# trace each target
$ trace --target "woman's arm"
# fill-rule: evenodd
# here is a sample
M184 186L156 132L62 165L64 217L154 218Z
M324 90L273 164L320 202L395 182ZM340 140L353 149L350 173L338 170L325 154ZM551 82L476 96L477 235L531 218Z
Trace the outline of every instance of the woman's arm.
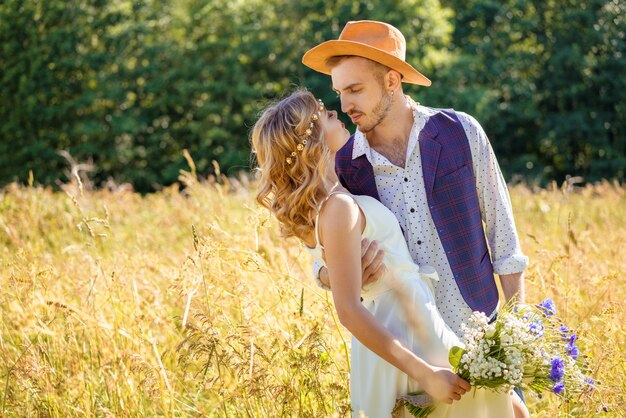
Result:
M345 194L337 194L330 197L324 206L319 218L320 240L325 249L332 293L339 320L358 340L376 354L414 379L436 400L448 403L460 399L461 395L471 388L469 384L448 369L431 366L405 347L362 305L360 300L361 282L361 234L365 220L354 200Z

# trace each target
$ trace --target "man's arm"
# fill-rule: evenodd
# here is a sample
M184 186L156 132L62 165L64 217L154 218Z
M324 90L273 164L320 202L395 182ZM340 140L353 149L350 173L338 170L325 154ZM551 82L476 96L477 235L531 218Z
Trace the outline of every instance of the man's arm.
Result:
M525 299L525 293L523 276L523 272L519 272L521 273L505 274L499 275L500 280L506 303L512 298L515 297L517 303L524 303Z
M528 266L528 259L521 250L513 216L512 206L507 186L490 143L484 131L478 122L469 115L461 113L459 116L468 138L472 155L473 167L476 178L476 186L482 217L485 223L485 231L491 252L494 272L499 275L504 295L507 301L517 293L517 299L523 303L524 297L523 270Z

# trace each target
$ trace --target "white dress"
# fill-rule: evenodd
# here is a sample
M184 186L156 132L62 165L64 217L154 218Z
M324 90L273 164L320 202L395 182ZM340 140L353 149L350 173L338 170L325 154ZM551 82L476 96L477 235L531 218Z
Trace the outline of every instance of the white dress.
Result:
M362 304L393 334L408 348L431 365L450 368L448 354L451 347L461 345L459 339L443 320L437 309L430 278L437 279L435 270L426 266L421 269L413 262L397 220L391 211L378 201L368 196L351 195L365 215L366 224L362 236L370 240L376 240L385 254L384 261L390 273L361 291ZM350 393L353 416L375 418L390 417L398 396L421 390L416 381L375 354L353 337L351 351ZM451 405L439 404L430 416L434 418L505 418L513 416L510 396L482 389L472 390ZM321 248L316 227L317 248L308 250L323 264ZM411 416L406 410L400 416Z

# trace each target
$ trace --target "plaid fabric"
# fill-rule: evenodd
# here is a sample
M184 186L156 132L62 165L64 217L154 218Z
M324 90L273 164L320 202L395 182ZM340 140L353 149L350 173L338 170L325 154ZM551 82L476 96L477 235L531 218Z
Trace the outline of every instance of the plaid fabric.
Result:
M373 169L366 156L362 155L353 160L352 155L354 143L354 135L352 135L344 146L336 153L335 164L336 171L340 181L350 192L356 195L367 195L380 201L380 199L375 182Z
M493 269L484 233L469 144L462 125L453 110L440 110L430 118L420 133L419 141L424 181L429 208L452 271L462 296L471 309L481 311L489 315L495 310L498 300L498 293L493 274ZM373 169L365 155L352 160L354 137L352 137L336 155L336 170L341 183L354 194L368 195L380 200L376 187Z

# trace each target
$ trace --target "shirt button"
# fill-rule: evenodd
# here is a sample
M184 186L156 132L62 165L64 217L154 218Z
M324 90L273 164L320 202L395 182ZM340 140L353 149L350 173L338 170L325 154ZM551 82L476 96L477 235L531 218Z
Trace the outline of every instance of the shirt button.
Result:
M410 208L410 212L413 213L415 212L415 208Z
M404 182L408 182L408 178L406 177L404 177Z
M421 239L420 241L419 239L417 242L418 245L421 245L422 243Z

